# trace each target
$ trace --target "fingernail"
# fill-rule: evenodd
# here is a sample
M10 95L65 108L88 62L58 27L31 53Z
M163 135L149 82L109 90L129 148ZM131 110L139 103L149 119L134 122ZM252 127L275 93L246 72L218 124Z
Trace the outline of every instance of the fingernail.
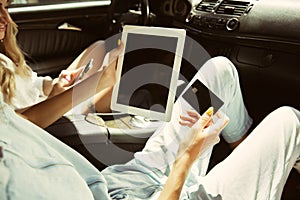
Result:
M121 40L119 38L117 42L118 46L122 45L121 44Z
M72 79L71 78L70 76L66 76L65 80L68 82Z
M205 112L210 116L212 116L214 111L213 107L211 107Z

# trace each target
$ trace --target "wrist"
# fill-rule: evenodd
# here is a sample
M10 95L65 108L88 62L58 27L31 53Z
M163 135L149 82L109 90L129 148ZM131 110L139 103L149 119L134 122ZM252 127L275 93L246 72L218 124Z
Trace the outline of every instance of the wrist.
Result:
M59 80L59 78L57 77L53 79L52 82L53 87L55 85L55 83L56 85Z
M180 156L176 158L173 164L173 168L176 169L177 169L183 173L188 173L188 172L194 161L190 156L190 155L185 152L186 153L184 153Z
M43 87L43 92L45 96L49 96L53 88L53 81L54 81L51 77L47 76L43 78L42 89Z
M62 83L60 78L54 78L52 81L52 85L51 90L48 96L48 97L52 97L57 95L61 93L67 89L68 88L64 88L63 83Z

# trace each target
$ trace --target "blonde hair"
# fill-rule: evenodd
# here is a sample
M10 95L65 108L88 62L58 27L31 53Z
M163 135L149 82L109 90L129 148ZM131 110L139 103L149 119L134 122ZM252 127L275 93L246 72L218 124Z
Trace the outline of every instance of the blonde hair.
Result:
M28 66L26 64L24 56L22 52L17 43L17 41L16 36L18 32L17 25L13 22L9 22L7 26L5 37L0 45L0 52L5 55L12 60L16 67L15 73L19 75L23 77L29 76L30 74L30 70ZM4 101L9 104L12 104L12 100L15 95L16 85L15 80L15 76L14 72L2 65L7 63L3 60L0 61L2 61L0 65L0 76L1 90L4 96Z

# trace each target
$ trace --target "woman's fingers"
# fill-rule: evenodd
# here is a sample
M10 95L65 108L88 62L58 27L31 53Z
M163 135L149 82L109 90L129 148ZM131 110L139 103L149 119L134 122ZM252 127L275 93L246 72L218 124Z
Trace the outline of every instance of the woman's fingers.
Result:
M189 158L193 161L203 152L204 146L206 143L207 137L206 139L207 134L206 134L204 129L211 120L213 113L213 108L211 107L203 114L197 122L190 130L189 138L185 138L189 140L187 140L182 142L179 149L179 152L184 152L188 153L190 157Z
M59 81L63 87L67 87L72 85L72 83L73 85L76 79L79 75L83 69L84 68L77 68L79 69L71 70L64 70L60 73L59 77Z
M195 111L191 110L187 110L187 114L191 117L192 117L198 120L201 116L200 114L199 114Z
M215 144L215 141L217 137L219 137L220 132L222 131L229 122L229 118L225 115L221 115L221 117L216 120L212 125L208 127L204 130L206 134L206 139L208 142L209 143ZM210 142L211 141L213 142Z
M180 115L180 119L179 124L183 126L187 126L191 128L196 122L200 119L201 115L197 113L198 112L191 110L189 110L185 112L187 112L188 116ZM211 118L209 122L206 124L204 128L206 128L212 125L215 122L212 120L217 120L222 118L226 115L220 111L218 111L215 115L214 119Z
M205 128L206 128L212 125L213 123L213 119L212 119L206 124Z
M199 120L200 116L197 112L190 110L187 111L188 116L181 115L180 118L179 124L183 126L186 126L191 127Z
M84 67L82 68L80 68L70 71L70 75L69 73L70 78L69 85L67 86L69 86L75 83L75 82L79 76L80 74L84 69Z
M216 144L220 141L219 135L222 130L227 124L229 121L228 117L224 114L220 113L214 118L214 122L212 122L213 112L213 108L211 107L206 111L194 125L190 130L190 134L188 140L181 143L179 150L180 153L185 151L189 153L192 159L196 159L200 154L210 147ZM190 126L195 121L195 117L187 116L181 116L180 124L186 125Z
M201 130L205 128L211 120L213 115L214 109L213 111L213 107L210 107L200 118L198 121L199 122L197 126L197 128Z
M180 115L180 122L179 120L180 125L185 126L192 127L198 120L198 119L187 116Z
M191 128L194 124L191 123L187 121L181 121L180 119L179 124L182 126L187 126Z

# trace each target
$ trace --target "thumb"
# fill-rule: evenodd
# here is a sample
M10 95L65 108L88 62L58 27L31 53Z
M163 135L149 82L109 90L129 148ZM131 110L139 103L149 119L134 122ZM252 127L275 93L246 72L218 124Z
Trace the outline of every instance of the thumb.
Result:
M58 80L62 86L69 84L71 78L70 77L67 71L68 70L62 70L59 76L58 75Z
M84 68L82 67L76 69L75 70L69 71L67 71L64 75L64 79L68 80L67 81L67 83L63 86L69 86L73 84L76 80L81 72L82 72Z
M202 131L207 125L211 120L213 115L214 110L213 107L210 107L200 118L196 124L196 128L200 130L198 131Z
M77 78L79 75L84 69L84 67L81 67L76 69L71 73L72 79L73 79Z

